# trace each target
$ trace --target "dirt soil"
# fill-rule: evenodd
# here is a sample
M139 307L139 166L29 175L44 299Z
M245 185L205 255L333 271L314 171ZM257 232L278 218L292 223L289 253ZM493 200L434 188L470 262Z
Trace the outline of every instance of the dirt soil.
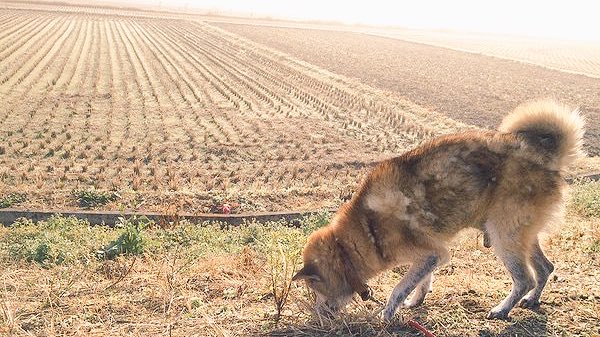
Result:
M600 145L600 79L563 72L525 63L396 39L349 32L274 27L220 23L210 23L214 25L342 75L357 79L374 87L395 92L420 105L442 113L462 122L492 128L496 127L504 115L522 102L541 97L553 97L574 106L579 106L587 119L586 147L589 155L600 155Z

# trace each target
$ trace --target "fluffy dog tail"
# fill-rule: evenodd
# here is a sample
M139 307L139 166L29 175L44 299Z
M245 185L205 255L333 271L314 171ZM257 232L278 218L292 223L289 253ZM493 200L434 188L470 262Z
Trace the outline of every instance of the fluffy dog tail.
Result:
M510 114L504 118L499 128L501 132L511 133L515 134L535 149L544 158L544 162L552 169L559 170L564 168L575 159L585 155L582 149L585 122L577 109L573 110L553 100L547 99L523 104L518 107Z

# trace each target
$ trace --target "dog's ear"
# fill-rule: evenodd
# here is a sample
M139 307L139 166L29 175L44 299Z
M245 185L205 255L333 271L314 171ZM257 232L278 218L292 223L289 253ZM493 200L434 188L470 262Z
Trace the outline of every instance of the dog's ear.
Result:
M307 279L316 281L320 281L322 279L321 278L316 269L314 266L309 264L310 265L306 265L301 269L293 276L292 281Z

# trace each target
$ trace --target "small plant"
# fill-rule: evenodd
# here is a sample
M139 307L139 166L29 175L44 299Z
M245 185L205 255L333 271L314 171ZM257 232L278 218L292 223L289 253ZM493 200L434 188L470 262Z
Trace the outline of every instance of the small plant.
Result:
M595 240L594 241L592 244L591 243L587 249L588 252L593 253L600 253L600 238L599 238Z
M59 251L60 252L55 252L51 247L50 242L42 242L35 247L34 253L31 257L30 261L34 261L42 265L50 262L52 263L59 264L63 263L65 257L63 253Z
M270 284L276 311L274 319L276 322L280 320L282 312L287 300L292 284L292 277L296 271L296 266L299 260L300 254L284 249L283 245L279 244L276 251L273 251L269 258L269 264L271 268L270 273Z
M308 235L314 231L329 224L332 214L330 211L323 211L318 213L306 215L301 219L294 222L295 226L300 228L303 230L304 234Z
M130 219L120 218L117 227L122 227L124 232L115 240L110 243L103 249L97 252L97 257L104 259L113 259L120 255L139 255L144 252L147 241L145 237L144 230L151 222L148 218L135 216Z
M76 190L72 193L77 200L80 207L91 208L104 205L118 198L118 194L114 192L107 192L99 191L93 188L85 190Z
M275 308L274 321L278 322L281 318L282 313L287 301L292 284L292 277L296 271L297 266L300 260L302 246L305 240L305 236L300 229L282 229L277 224L273 224L273 231L267 234L261 242L257 242L260 250L267 254L270 280L269 284Z
M600 182L588 180L576 180L573 185L572 189L570 205L569 205L577 214L587 217L600 217Z
M23 218L12 224L9 231L0 239L0 246L5 254L0 254L1 259L8 259L12 261L18 261L35 262L46 268L61 264L68 264L89 261L98 243L104 240L105 229L100 227L89 228L89 222L71 217L66 218L56 214L47 220L35 223Z
M26 199L26 195L21 193L10 193L0 199L0 208L7 208L20 203L24 202Z

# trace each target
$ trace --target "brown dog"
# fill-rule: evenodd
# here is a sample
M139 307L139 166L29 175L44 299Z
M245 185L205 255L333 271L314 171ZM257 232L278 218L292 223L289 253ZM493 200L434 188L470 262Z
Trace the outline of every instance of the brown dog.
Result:
M366 281L380 272L402 264L411 264L409 270L392 292L383 314L384 320L390 320L401 303L409 307L421 304L430 288L433 270L449 260L447 242L462 228L473 227L485 230L497 255L505 265L513 279L512 292L488 313L488 318L506 319L511 309L520 301L523 307L539 306L539 297L554 266L543 254L538 242L538 234L545 225L560 218L563 203L564 180L561 174L566 165L582 154L583 120L577 113L548 99L520 106L504 119L498 131L473 132L444 136L428 142L398 157L379 163L366 177L350 201L343 205L327 226L311 234L303 252L304 266L292 279L305 279L317 296L317 305L335 311L341 308L357 293L364 299L371 296ZM414 291L410 301L403 301Z

